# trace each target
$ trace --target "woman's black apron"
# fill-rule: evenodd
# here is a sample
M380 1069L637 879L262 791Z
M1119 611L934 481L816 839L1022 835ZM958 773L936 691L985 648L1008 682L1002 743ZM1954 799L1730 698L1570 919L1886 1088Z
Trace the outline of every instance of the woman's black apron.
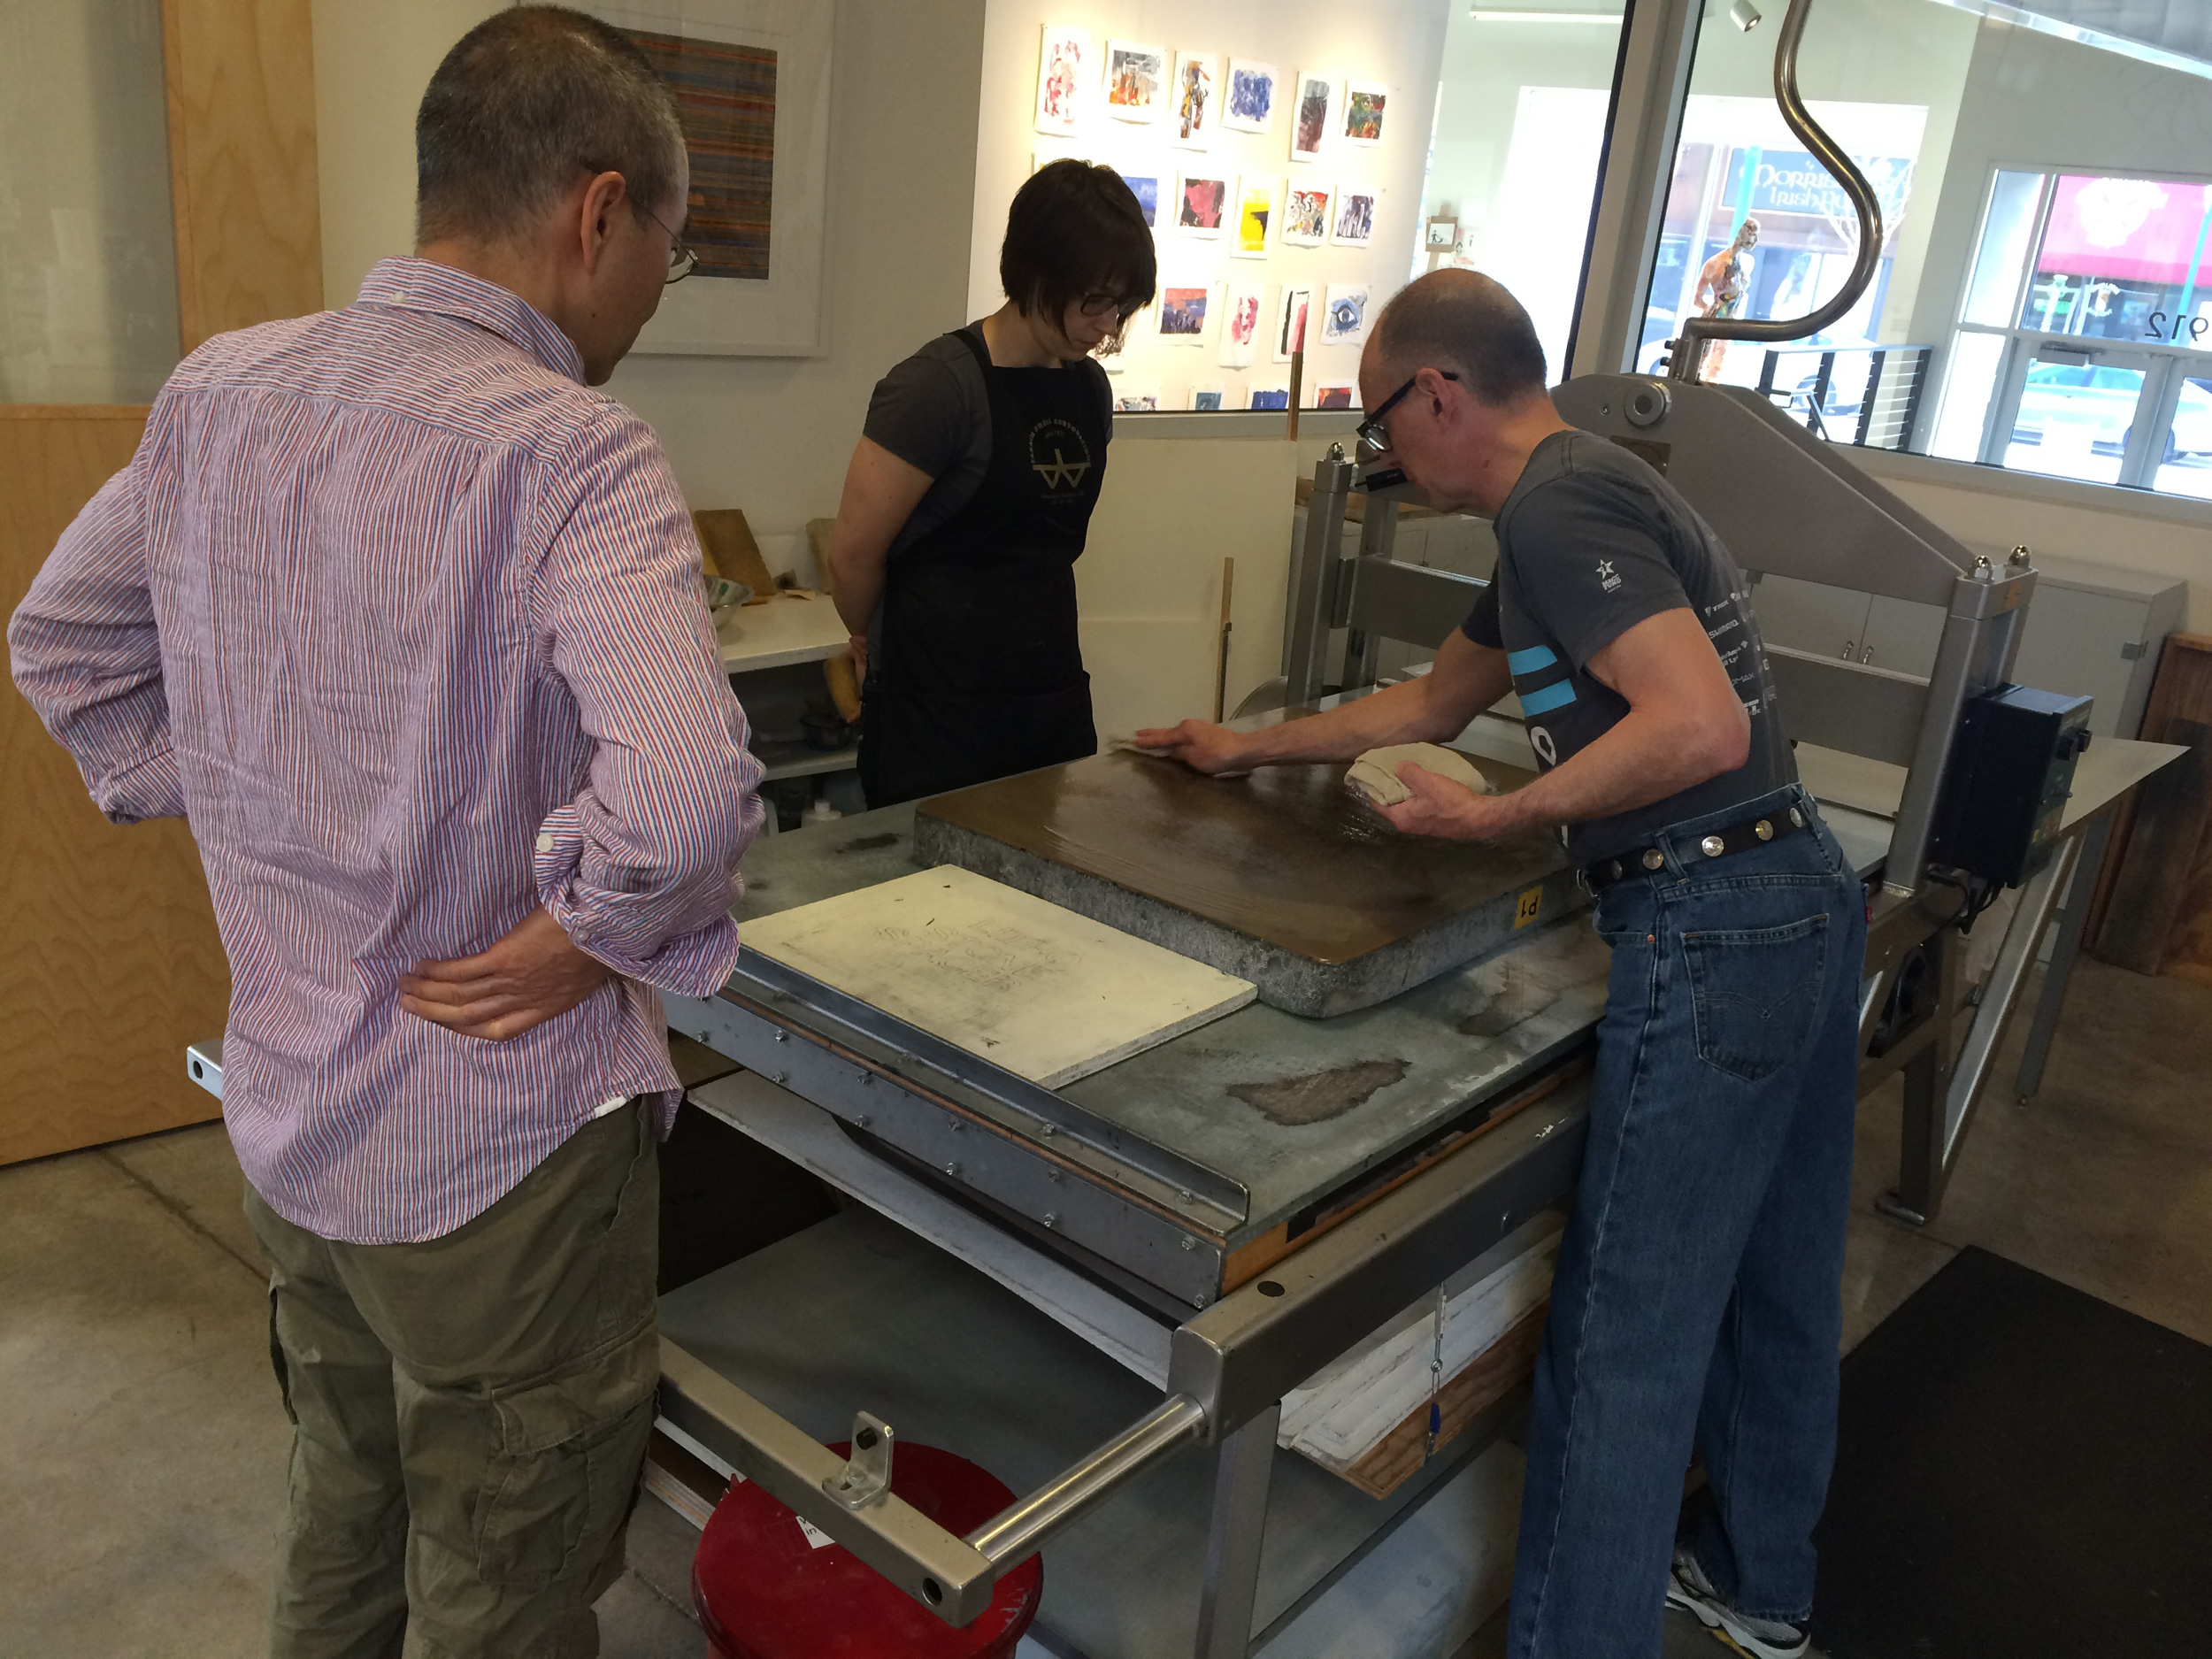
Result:
M1079 649L1073 562L1080 555L1104 470L1108 433L1094 377L1069 368L995 368L979 328L957 332L982 367L993 432L990 467L972 498L948 520L895 557L887 565L878 637L864 690L858 772L869 805L880 807L1091 755L1097 750L1089 687Z

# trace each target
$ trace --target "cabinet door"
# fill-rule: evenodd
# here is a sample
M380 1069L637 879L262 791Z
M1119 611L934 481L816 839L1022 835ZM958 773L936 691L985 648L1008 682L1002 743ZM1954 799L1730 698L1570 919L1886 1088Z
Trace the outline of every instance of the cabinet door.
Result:
M2147 604L2141 599L2039 583L2032 596L2011 679L2021 685L2068 695L2088 695L2095 700L2090 727L2097 735L2121 735L2117 725L2138 662L2123 655L2124 649L2142 640L2147 619Z
M1811 654L1856 661L1866 631L1870 600L1868 594L1788 577L1766 573L1752 588L1752 605L1765 642Z

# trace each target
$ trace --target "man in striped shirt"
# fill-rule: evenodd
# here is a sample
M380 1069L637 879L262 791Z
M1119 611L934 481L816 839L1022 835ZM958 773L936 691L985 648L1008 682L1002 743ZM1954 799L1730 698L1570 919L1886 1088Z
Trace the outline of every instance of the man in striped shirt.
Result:
M419 111L419 257L379 264L350 308L215 338L180 366L157 400L138 452L72 525L9 626L15 679L115 821L185 815L200 847L234 983L225 1041L226 1118L250 1184L246 1205L272 1261L273 1355L296 1430L271 1647L279 1655L461 1655L596 1653L592 1601L618 1572L656 1386L657 1146L678 1100L657 990L709 995L734 961L734 867L760 822L759 770L720 665L684 502L652 431L598 392L685 263L686 152L670 95L625 36L579 13L531 6L498 12L448 54Z

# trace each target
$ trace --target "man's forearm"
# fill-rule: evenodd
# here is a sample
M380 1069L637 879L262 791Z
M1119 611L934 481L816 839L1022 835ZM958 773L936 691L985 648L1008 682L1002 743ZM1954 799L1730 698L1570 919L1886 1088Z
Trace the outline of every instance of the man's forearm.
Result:
M1351 760L1370 749L1411 741L1437 741L1457 733L1463 725L1440 712L1425 676L1410 680L1320 713L1288 720L1241 736L1241 746L1251 764Z
M1499 798L1493 803L1509 818L1503 833L1547 828L1617 815L1666 798L1719 774L1697 728L1662 712L1632 710L1597 740L1522 789Z

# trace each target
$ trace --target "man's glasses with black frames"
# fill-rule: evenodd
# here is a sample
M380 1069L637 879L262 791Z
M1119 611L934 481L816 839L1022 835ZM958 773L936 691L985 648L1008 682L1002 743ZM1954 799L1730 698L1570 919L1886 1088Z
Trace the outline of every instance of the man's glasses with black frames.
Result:
M1362 459L1372 458L1387 452L1390 447L1386 419L1391 411L1413 391L1417 382L1418 370L1356 427L1356 442ZM1456 381L1461 378L1455 371L1438 369L1436 373L1445 380Z

